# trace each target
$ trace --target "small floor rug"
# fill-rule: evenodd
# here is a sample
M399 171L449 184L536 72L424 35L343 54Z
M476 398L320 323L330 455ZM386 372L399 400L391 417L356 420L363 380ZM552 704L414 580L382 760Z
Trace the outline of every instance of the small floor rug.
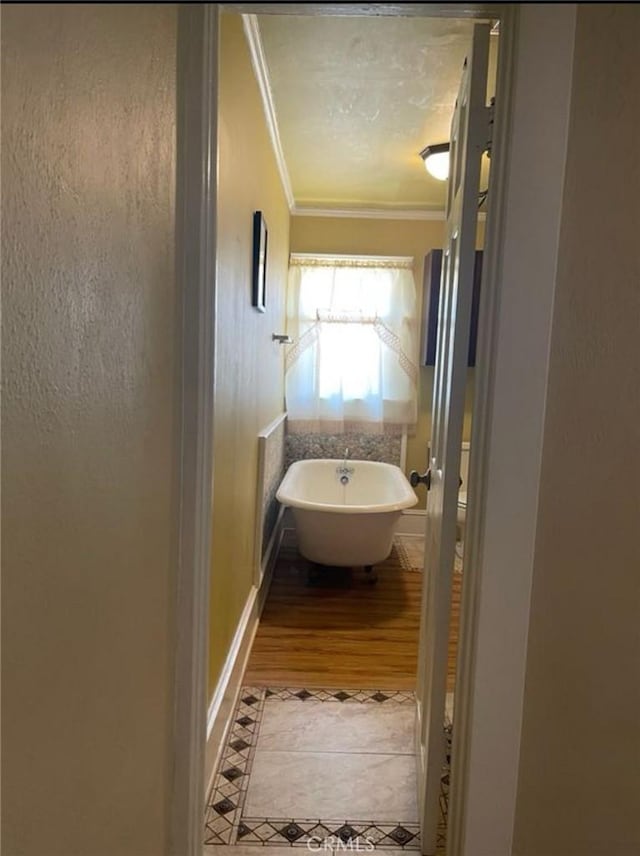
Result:
M394 539L394 546L401 564L404 570L410 572L422 572L424 568L424 536L418 535L396 535ZM463 547L460 541L456 545L456 554L454 564L454 573L462 573L463 566L462 553Z

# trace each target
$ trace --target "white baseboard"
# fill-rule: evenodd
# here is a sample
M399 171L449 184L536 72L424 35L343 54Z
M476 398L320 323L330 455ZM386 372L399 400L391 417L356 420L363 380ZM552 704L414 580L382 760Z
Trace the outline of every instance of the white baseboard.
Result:
M210 792L214 775L226 738L241 687L243 677L272 576L283 533L283 514L281 509L263 564L262 581L259 589L253 584L249 593L216 688L210 703L207 715L207 738L205 754L205 775L206 795Z
M396 534L403 535L419 535L424 536L426 523L426 509L410 509L402 512L402 515L396 527Z

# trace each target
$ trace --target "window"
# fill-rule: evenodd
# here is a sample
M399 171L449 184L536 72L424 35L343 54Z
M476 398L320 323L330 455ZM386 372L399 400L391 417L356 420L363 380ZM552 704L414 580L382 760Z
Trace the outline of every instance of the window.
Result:
M338 433L345 431L399 432L416 421L416 298L411 259L382 259L375 257L332 257L293 255L291 259L288 298L288 331L295 339L286 359L286 391L289 426L291 431Z

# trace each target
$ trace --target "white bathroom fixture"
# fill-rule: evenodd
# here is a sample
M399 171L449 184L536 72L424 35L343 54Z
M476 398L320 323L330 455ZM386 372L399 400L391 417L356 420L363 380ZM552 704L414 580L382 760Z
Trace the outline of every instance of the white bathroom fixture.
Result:
M292 508L298 536L298 543L301 554L310 561L323 565L348 567L373 565L386 559L391 551L395 527L403 510L416 504L418 500L400 468L391 464L349 459L348 464L332 459L314 459L295 462L290 466L276 495L279 502Z

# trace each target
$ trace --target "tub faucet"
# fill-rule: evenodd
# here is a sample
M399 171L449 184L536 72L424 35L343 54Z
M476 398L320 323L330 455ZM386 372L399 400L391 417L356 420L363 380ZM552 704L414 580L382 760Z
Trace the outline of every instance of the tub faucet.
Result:
M354 467L347 467L347 461L349 454L349 450L350 449L346 448L344 458L341 466L336 467L336 471L342 484L345 485L349 482L349 478L354 472Z

